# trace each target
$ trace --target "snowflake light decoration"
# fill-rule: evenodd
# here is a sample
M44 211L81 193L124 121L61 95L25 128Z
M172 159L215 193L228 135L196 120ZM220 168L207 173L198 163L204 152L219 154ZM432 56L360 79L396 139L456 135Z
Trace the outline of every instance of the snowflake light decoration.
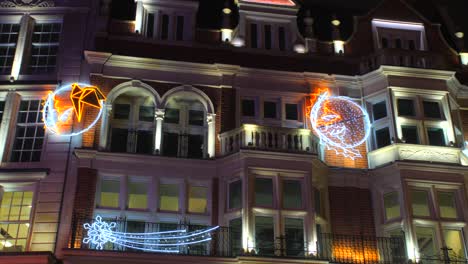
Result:
M87 223L84 224L84 228L88 231L87 237L83 238L83 243L87 244L90 243L96 245L96 249L102 250L105 243L110 242L115 242L116 238L112 236L113 229L117 226L115 222L108 223L103 221L101 216L97 216L95 220L91 225Z
M357 148L366 141L370 133L370 122L369 117L365 109L360 106L347 97L341 96L330 96L328 91L320 95L310 111L310 118L313 129L322 142L328 150L334 150L336 154L340 154L348 158L353 159L363 157Z
M91 224L85 223L84 227L88 232L87 237L83 238L83 243L96 245L96 249L101 250L103 249L104 244L110 242L116 245L139 250L152 252L173 253L179 253L182 247L186 247L195 244L206 242L211 240L211 233L220 227L217 226L189 232L185 229L157 232L131 233L114 231L117 225L115 222L108 223L103 221L101 216L97 216L95 221Z

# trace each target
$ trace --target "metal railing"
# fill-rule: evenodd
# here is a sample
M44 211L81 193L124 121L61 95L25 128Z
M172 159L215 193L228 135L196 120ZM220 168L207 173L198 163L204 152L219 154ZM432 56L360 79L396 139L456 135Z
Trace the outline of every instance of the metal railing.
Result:
M334 263L379 264L400 264L407 263L406 249L403 237L388 238L382 237L341 235L331 234L320 234L317 243L312 247L302 239L287 235L274 238L270 241L256 241L256 245L244 251L242 245L241 230L225 227L220 227L210 233L211 240L198 244L178 246L178 253L172 253L159 252L156 254L172 254L198 256L230 257L245 256L280 258L312 259L329 261ZM193 231L207 228L206 226L183 224L154 223L130 221L124 219L108 220L117 223L113 231L131 233L146 233L173 230L186 230ZM83 228L83 223L92 223L96 220L74 219L69 245L70 249L98 250L96 245L82 243L88 231ZM113 242L106 242L101 250L108 251L140 252L149 250L128 248Z

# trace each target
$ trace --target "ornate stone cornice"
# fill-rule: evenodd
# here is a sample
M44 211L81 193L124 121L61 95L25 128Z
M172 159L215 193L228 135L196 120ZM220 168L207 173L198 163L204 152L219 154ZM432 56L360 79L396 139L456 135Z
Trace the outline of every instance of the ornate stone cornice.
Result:
M11 7L9 8L18 7L54 7L56 3L52 0L4 0L0 2L0 7Z

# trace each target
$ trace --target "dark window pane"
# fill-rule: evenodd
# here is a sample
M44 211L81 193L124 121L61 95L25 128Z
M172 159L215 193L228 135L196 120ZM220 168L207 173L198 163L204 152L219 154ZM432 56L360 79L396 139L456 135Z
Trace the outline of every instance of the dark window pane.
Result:
M149 15L148 13L147 24L147 28L146 33L149 38L153 37L154 27L154 14L150 13Z
M112 130L111 139L111 151L114 152L126 152L127 150L128 130L126 129L113 128Z
M298 120L298 105L296 104L287 104L285 105L286 119L289 120Z
M276 102L264 102L264 118L276 118Z
M178 151L179 135L175 133L164 133L163 142L163 154L166 156L176 157L178 155Z
M415 41L413 40L409 40L408 45L410 50L415 50Z
M387 116L386 104L385 101L384 101L377 103L372 106L373 113L373 117L374 121L378 120Z
M282 51L286 50L285 49L285 43L286 39L285 34L285 29L283 27L279 27L278 31L279 45L279 49Z
M259 206L265 206L269 207L273 206L273 183L272 179L264 178L256 178L255 181L255 204Z
M262 256L269 255L274 255L274 222L272 217L255 216L255 234L256 250L258 254ZM253 249L249 249L249 251L251 250Z
M245 116L255 116L255 101L253 100L245 99L243 100L242 101L242 115Z
M424 115L425 117L430 118L441 119L441 113L440 109L439 104L438 102L427 101L423 101Z
M162 16L161 29L161 39L164 40L168 39L169 31L169 17L168 15L164 15Z
M381 148L387 146L391 144L391 142L389 128L387 127L377 130L376 130L375 134L376 138L377 148Z
M138 153L147 154L151 154L153 151L153 133L149 131L138 131L137 134L137 145L136 152Z
M306 251L304 240L304 234L303 219L285 218L285 225L286 251L286 256L303 256Z
M283 208L290 209L298 209L302 208L302 199L301 182L296 180L284 180L283 183Z
M396 39L395 42L395 46L397 49L401 49L402 47L402 43L401 39Z
M192 125L199 126L203 126L204 124L204 112L202 111L193 110L189 110L189 124Z
M439 128L428 128L427 130L429 142L430 145L439 146L444 146L446 145L445 141L445 137L443 129Z
M229 225L231 233L231 242L233 253L236 255L240 253L241 253L242 247L242 220L241 218L237 218L229 221Z
M114 119L129 119L130 109L130 105L128 104L114 104L113 110L114 114Z
M419 140L417 128L416 126L402 126L402 132L405 143L414 144L419 144Z
M4 109L5 102L4 101L0 101L0 122L2 121Z
M189 135L188 138L188 150L187 157L190 158L203 158L203 136L199 135Z
M164 118L164 122L168 123L172 123L177 124L179 123L179 109L166 108L165 111Z
M252 48L256 48L258 47L257 42L257 26L256 24L252 24L250 25L251 41L251 46Z
M240 181L236 181L229 184L229 209L241 208L242 206L242 181L238 180Z
M398 99L397 104L398 110L398 114L404 116L413 116L415 115L414 106L414 101L410 99Z
M148 106L140 106L139 111L139 119L140 121L153 122L154 120L154 107Z
M382 38L382 48L388 48L388 39L386 38Z
M176 40L180 40L179 41L183 40L184 32L184 16L177 16L177 27L176 36Z
M264 28L264 41L265 49L270 50L271 48L271 26L269 25L265 25Z

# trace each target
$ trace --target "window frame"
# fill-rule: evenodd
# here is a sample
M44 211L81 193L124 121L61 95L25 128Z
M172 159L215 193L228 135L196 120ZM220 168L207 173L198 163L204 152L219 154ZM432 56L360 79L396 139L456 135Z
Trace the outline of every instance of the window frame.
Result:
M402 202L404 200L400 198L400 193L396 190L389 190L384 192L383 192L381 196L381 203L383 210L383 216L384 223L388 223L400 221L401 220L403 216L402 212L404 205ZM397 201L399 206L399 216L397 217L392 218L388 218L385 203L385 196L390 194L392 193L396 193L397 197Z
M278 204L277 181L277 177L268 176L264 175L259 175L253 174L255 175L251 175L254 177L253 192L253 207L259 208L276 209L278 208ZM257 205L256 201L256 197L257 195L255 190L256 186L256 179L268 179L272 181L272 202L271 206Z
M282 177L278 180L280 181L281 195L281 202L280 200L281 206L280 210L291 210L295 211L300 210L305 210L305 192L304 188L305 184L305 180L304 178L290 177ZM284 204L285 193L284 185L284 181L294 181L299 182L300 192L301 192L300 196L301 200L301 206L299 207L286 208ZM274 184L273 187L274 189Z
M239 177L237 178L233 178L228 181L227 182L227 189L226 206L227 212L237 211L242 209L243 207L243 180ZM236 182L240 182L241 188L240 207L236 208L230 208L231 192L230 185Z

